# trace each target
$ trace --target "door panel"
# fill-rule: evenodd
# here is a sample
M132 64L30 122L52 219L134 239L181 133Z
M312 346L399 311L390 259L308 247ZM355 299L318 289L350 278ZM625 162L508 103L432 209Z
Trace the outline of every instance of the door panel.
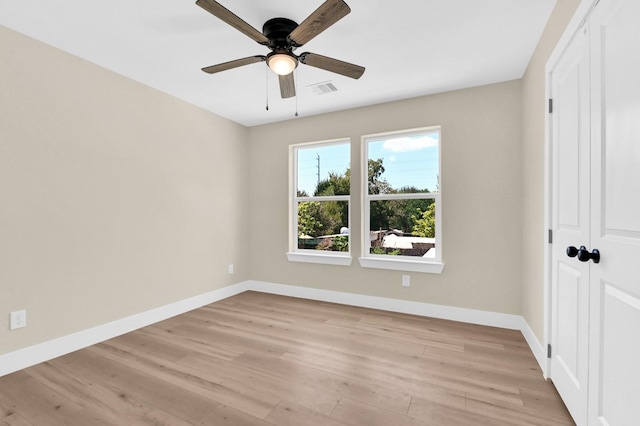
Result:
M601 422L604 418L609 425L634 425L640 423L640 406L638 402L640 397L640 370L637 366L640 355L640 340L623 332L633 325L637 328L640 324L640 298L620 290L617 286L603 282L601 286L603 293L603 304L601 338L602 345L599 349L599 357L601 361L601 381L600 398L602 409L598 414Z
M585 347L584 342L580 342L580 325L584 323L587 313L584 307L587 303L581 303L585 296L581 293L581 289L588 290L583 284L584 278L581 271L559 261L556 268L558 275L557 280L558 284L556 297L558 310L557 314L563 319L557 323L557 342L555 352L555 357L563 371L572 382L573 387L580 388L582 380L581 367L580 363L585 362L581 358L581 352Z
M590 362L590 378L589 417L591 425L640 425L640 303L640 78L640 28L637 23L640 12L640 0L601 0L592 14L591 23L593 41L592 130L592 205L591 248L600 249L601 261L597 264L592 264L590 272L591 293Z
M604 104L608 106L604 112L605 118L604 161L605 204L604 226L611 232L626 234L630 232L640 234L640 204L637 199L640 187L640 136L637 123L640 116L640 100L638 96L640 92L640 41L637 30L640 7L637 1L609 1L609 3L601 6L611 11L598 28L603 57L602 69L605 87L601 88L605 91Z
M552 320L552 354L550 376L574 419L579 423L586 421L588 389L588 347L589 265L567 256L566 247L588 245L589 229L589 170L590 156L589 99L589 75L588 34L584 29L578 32L551 72L551 85L554 107L552 118L552 216L551 220L554 240L551 251L551 263L553 271L551 280Z
M573 230L577 232L576 236L580 236L580 197L586 191L580 191L580 150L589 147L581 146L580 121L580 110L576 107L580 106L580 74L582 70L579 56L566 59L571 63L564 66L568 69L559 68L556 75L559 83L554 99L556 105L557 129L557 137L562 142L557 145L557 157L558 161L557 176L557 197L556 201L558 208L557 226L564 231ZM569 54L575 54L572 50Z

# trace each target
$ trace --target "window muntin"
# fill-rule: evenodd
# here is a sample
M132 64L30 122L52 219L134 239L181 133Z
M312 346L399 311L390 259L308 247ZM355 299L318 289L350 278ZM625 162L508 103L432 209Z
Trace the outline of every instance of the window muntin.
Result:
M441 262L440 183L440 127L432 127L421 129L375 135L363 136L363 191L364 195L363 218L364 229L363 236L363 258L386 260L397 260L421 262Z
M326 255L349 256L350 252L349 230L350 220L350 140L334 141L296 145L292 146L293 169L292 202L291 220L292 224L290 252L297 253Z

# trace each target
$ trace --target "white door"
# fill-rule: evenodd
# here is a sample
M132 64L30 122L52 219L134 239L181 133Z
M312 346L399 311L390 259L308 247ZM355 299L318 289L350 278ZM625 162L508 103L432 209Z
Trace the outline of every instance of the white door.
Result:
M592 14L591 25L593 53L592 120L593 124L591 169L592 205L591 248L600 250L601 262L590 266L591 305L590 350L590 425L629 426L640 426L640 25L640 0L601 0Z
M589 285L589 264L567 255L567 247L588 246L590 229L589 174L590 155L589 38L584 26L577 33L552 70L551 77L551 87L553 102L552 127L552 226L553 242L551 251L552 331L551 338L552 351L550 376L573 417L580 426L586 424L587 416L588 385Z

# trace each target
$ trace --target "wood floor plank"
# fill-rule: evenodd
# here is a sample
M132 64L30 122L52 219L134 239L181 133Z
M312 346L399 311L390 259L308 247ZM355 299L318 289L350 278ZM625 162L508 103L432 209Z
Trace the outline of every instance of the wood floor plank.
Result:
M96 425L141 426L149 425L310 426L416 426L496 425L501 426L562 426L574 424L551 382L546 382L522 334L517 331L247 291L224 300L27 369L0 378L0 426Z
M347 398L343 398L338 405L332 414L331 417L351 425L384 426L394 425L395 426L425 426L431 423L427 422L394 412L381 409L375 406L361 403Z
M285 370L278 373L278 369L267 367L276 364L280 359L267 355L251 354L244 354L234 363L236 367L246 371L245 378L247 385L252 385L263 388L269 388L271 392L280 396L281 398L324 414L331 414L341 397L340 392L320 386L315 377L309 378L305 375L298 375L299 369L291 366Z
M3 384L0 388L0 399L4 400L14 407L14 411L18 413L22 416L29 422L35 425L42 424L46 424L46 422L55 422L60 424L67 419L76 419L82 408L73 401L59 394L45 386L41 386L39 382L24 372L19 372L3 377ZM32 408L29 410L21 410L20 406L26 406ZM79 424L76 420L72 420L72 424Z
M242 410L229 406L223 404L217 407L211 412L201 419L203 425L212 426L212 425L219 426L271 426L271 424Z
M160 341L170 342L175 345L183 347L188 347L189 354L196 352L218 359L229 361L244 353L244 349L240 346L218 341L213 344L209 339L199 338L207 332L204 330L199 330L194 333L183 333L179 329L177 333L173 328L168 328L160 326L147 327L137 331L135 335L143 335L147 334Z
M193 424L178 418L162 410L156 409L145 415L137 420L133 423L130 423L131 426L189 426Z
M181 391L185 391L207 399L216 405L226 404L243 409L257 418L263 418L281 400L278 396L255 389L231 377L225 377L200 370L196 370L182 364L165 362L151 355L140 358L117 347L114 342L109 341L89 349L114 362L121 360L129 367L137 371L160 380L165 384ZM206 409L202 415L207 415L210 410Z
M566 407L554 387L551 383L547 383L546 389L536 389L524 388L520 390L521 396L525 407L533 413L544 412L546 417L556 420L571 423L571 420Z
M21 414L15 412L11 412L13 413L7 415L1 422L0 420L0 426L35 426L25 419Z
M144 370L139 370L127 365L127 360L115 361L94 352L95 347L91 347L54 360L56 366L69 375L81 375L99 383L108 388L122 399L135 401L136 404L141 404L154 410L165 410L170 406L172 415L188 422L195 424L211 410L220 403L212 400L163 380L160 376L162 372L154 372L150 374Z
M115 392L96 382L91 382L80 376L69 376L52 364L44 363L28 370L29 375L40 382L44 386L65 397L76 402L88 414L94 413L109 424L124 423L132 422L147 414L151 409L131 399L122 398L121 394ZM86 392L87 388L91 388L91 392Z
M376 406L382 406L386 409L399 412L406 413L411 396L401 388L390 388L379 382L372 381L370 377L359 377L351 372L347 365L339 365L336 369L334 363L325 363L325 357L314 359L308 356L305 360L294 359L293 363L305 367L298 375L303 376L310 372L309 380L313 380L313 376L317 377L318 385L340 395L368 404ZM282 361L286 362L290 359L285 356Z
M434 398L429 395L423 398L417 397L412 398L411 405L408 412L408 416L423 422L427 425L440 426L460 426L473 425L510 426L508 422L495 419L476 413L472 413L466 410L466 398L458 396L450 397L445 397L438 395Z
M539 410L531 411L527 409L515 409L506 407L501 405L488 403L483 401L479 401L468 397L466 407L467 411L476 415L490 418L496 421L504 421L513 426L564 426L574 424L568 415L563 419L559 419L551 417L546 413Z
M309 409L289 401L282 401L265 419L270 425L285 426L348 426L352 423L345 423L329 416Z

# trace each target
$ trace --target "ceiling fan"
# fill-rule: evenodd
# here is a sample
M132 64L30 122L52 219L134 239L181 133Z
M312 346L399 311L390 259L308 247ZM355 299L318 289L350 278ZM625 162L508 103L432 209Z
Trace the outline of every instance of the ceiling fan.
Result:
M295 22L286 18L273 18L264 23L262 33L214 0L197 0L196 4L257 42L269 48L271 52L266 55L256 55L202 68L204 72L211 74L259 62L266 62L270 69L278 74L281 98L289 98L296 95L293 71L300 63L325 70L356 79L360 78L366 69L360 66L317 54L307 52L297 55L293 53L295 49L302 46L352 11L343 0L327 0L299 25Z

